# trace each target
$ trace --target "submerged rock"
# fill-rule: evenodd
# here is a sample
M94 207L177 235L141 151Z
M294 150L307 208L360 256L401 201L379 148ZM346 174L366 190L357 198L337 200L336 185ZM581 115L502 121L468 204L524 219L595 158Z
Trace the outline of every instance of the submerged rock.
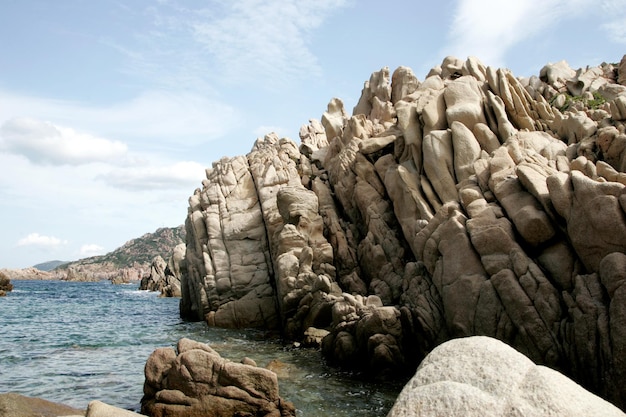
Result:
M160 348L154 351L146 363L145 370L144 396L142 400L142 413L155 417L174 416L178 417L207 415L217 417L229 417L237 415L246 415L280 417L296 416L294 406L279 396L277 375L268 369L257 367L248 360L243 363L235 363L223 358L208 345L188 339L182 339L178 342L177 351L171 348Z
M424 360L413 377L399 395L387 417L473 416L482 417L544 416L565 417L610 416L621 417L626 415L615 406L589 392L560 373L548 368L536 365L526 357L509 346L495 339L479 336L450 340L437 347Z

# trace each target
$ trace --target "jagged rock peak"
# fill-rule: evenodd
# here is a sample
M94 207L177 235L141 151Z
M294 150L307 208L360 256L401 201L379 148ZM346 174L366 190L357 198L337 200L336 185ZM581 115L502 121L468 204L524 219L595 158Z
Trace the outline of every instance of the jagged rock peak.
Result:
M463 60L448 56L420 82L410 70L401 66L391 76L388 67L374 73L364 85L360 99L350 116L339 98L332 99L319 121L312 120L300 129L301 145L272 134L258 140L248 155L222 159L207 171L207 179L188 201L186 271L181 278L181 314L219 326L280 328L287 339L301 340L313 327L328 332L321 342L326 358L343 366L361 367L379 376L411 373L428 351L450 339L478 334L500 339L539 363L561 371L621 407L626 407L626 285L626 56L620 62L573 70L564 62L546 65L537 76L517 78L509 69L488 67L473 57Z

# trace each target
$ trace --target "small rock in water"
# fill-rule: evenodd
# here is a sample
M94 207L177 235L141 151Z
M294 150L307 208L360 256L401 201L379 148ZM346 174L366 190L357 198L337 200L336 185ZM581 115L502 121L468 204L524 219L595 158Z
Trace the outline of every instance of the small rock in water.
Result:
M182 406L186 415L232 416L236 412L241 415L270 416L280 416L284 417L295 416L295 407L291 403L284 400L279 396L278 379L275 372L249 364L235 363L223 358L208 345L187 339L180 339L177 352L170 348L158 348L149 358L146 364L144 391L145 395L142 400L142 413L149 415L178 415Z

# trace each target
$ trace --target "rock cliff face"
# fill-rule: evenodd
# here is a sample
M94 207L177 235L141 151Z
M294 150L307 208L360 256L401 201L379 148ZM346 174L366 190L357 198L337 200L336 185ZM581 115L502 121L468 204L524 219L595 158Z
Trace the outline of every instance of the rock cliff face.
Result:
M534 362L558 369L624 409L626 399L626 229L626 57L619 63L574 70L564 62L546 65L538 77L516 78L509 70L486 67L473 57L463 61L449 56L420 82L409 68L376 71L365 84L359 101L350 116L339 99L332 99L320 121L312 120L300 130L300 145L272 134L257 140L249 155L215 161L202 185L188 201L186 270L181 279L181 315L217 326L281 328L286 338L300 340L310 327L329 330L322 343L325 356L341 365L363 367L378 375L412 372L428 352L449 339L480 334L500 339L528 356Z

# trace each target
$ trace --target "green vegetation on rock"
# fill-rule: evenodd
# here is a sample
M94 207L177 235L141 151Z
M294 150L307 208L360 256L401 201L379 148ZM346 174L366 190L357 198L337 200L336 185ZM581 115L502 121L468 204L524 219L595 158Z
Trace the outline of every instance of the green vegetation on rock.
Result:
M41 271L51 271L67 263L67 261L53 260L54 261L50 261L34 265L33 268L35 268Z
M185 227L183 225L173 228L160 228L152 233L147 233L140 237L131 240L113 251L103 255L86 258L73 262L66 263L57 268L57 270L72 268L88 265L100 265L118 268L125 268L145 264L149 265L154 257L159 256L169 257L175 246L185 242Z
M573 107L575 103L582 103L586 108L595 110L599 108L606 103L606 99L598 92L593 92L592 94L593 98L591 99L586 94L574 96L567 93L564 93L556 95L550 100L550 105L551 105L557 108L562 112L568 111ZM563 105L558 105L559 97L565 97L565 101Z

